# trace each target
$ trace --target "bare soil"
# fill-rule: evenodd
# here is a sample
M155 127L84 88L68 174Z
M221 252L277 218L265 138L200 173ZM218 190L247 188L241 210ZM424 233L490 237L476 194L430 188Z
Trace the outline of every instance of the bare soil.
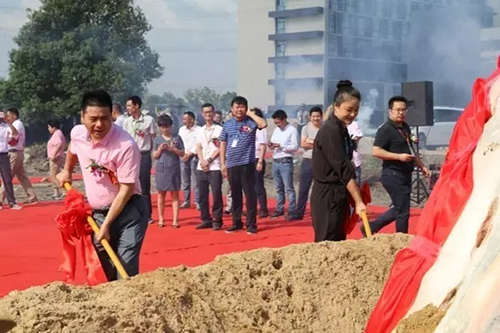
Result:
M396 333L433 333L447 312L443 311L432 305L428 305L423 309L413 314L400 322L396 329Z
M101 285L93 288L55 283L39 287L34 287L22 292L12 292L0 301L0 315L5 315L16 321L18 326L13 332L234 332L323 332L340 333L363 332L370 313L380 294L397 251L408 244L410 236L398 234L394 235L379 235L371 239L344 242L294 245L279 249L262 249L219 257L211 264L189 269L185 267L162 269L135 277L128 281L120 281Z

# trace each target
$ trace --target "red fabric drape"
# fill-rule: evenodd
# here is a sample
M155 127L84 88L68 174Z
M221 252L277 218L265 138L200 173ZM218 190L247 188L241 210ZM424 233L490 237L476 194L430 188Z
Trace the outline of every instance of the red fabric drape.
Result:
M349 195L349 203L350 207L353 211L352 216L350 213L350 209L346 212L346 216L345 218L343 227L346 234L350 234L354 229L360 217L355 213L355 203L353 198ZM363 203L367 205L371 203L371 193L369 185L366 183L364 183L360 190Z
M93 232L87 221L87 210L83 202L83 195L75 189L71 189L67 194L65 200L66 210L56 217L56 226L61 232L63 247L63 262L59 268L64 274L66 282L70 283L74 281L76 268L76 251L77 247L76 242L80 242L82 258L86 274L87 281L91 286L103 281L103 272L96 252L92 244L92 236Z
M456 124L450 143L448 152L438 180L419 220L416 232L416 237L409 246L398 253L381 296L371 315L366 329L366 333L380 333L391 332L406 314L416 298L422 278L434 263L441 248L453 228L469 198L473 187L472 168L472 157L483 130L485 124L491 116L488 98L489 87L492 81L500 76L500 69L497 69L487 80L479 79L474 83L472 100Z

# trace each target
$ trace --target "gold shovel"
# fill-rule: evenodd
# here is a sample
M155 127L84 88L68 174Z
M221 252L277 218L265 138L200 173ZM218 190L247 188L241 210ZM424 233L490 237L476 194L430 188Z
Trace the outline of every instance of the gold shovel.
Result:
M361 217L363 222L363 224L367 238L372 237L372 234L371 229L369 223L369 222L366 211L362 211L361 213Z

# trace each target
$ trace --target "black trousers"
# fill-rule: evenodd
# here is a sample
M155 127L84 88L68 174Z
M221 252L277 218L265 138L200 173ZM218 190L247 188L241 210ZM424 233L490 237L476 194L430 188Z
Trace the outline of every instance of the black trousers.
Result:
M233 200L232 207L233 226L238 227L242 227L242 222L241 215L242 217L243 193L245 193L246 201L246 208L247 212L246 217L246 228L257 228L256 218L257 206L257 201L255 189L255 163L251 163L245 165L228 168L228 176Z
M147 208L146 215L148 218L148 222L151 218L152 213L151 192L151 179L152 159L150 151L141 152L141 156L140 173L139 177L140 181L142 195L144 196L147 201L146 208Z
M255 189L260 209L260 212L268 214L267 199L267 193L265 187L265 182L264 178L266 171L266 162L267 161L263 160L262 169L261 171L255 171ZM256 165L258 161L259 160L256 160Z
M313 179L312 168L312 159L304 158L301 165L300 172L299 194L296 213L298 218L302 219L304 216L308 200L309 194Z
M197 170L196 173L197 182L199 193L199 203L201 214L201 219L203 223L209 224L213 223L222 227L223 221L222 217L223 215L223 208L222 185L223 178L221 171L213 171L205 172ZM213 199L212 212L212 216L210 215L209 202L209 197L210 189L212 192Z
M148 224L148 220L146 214L146 205L145 198L140 195L133 195L115 221L110 225L110 238L109 242L119 259L128 275L133 276L139 274L139 261L140 253ZM115 267L109 257L101 243L96 241L96 237L94 234L93 243L108 281L112 281L120 278ZM100 228L108 212L101 211L93 211L93 217Z
M396 232L404 233L408 233L408 228L410 212L411 198L411 174L401 172L390 169L384 169L382 172L381 181L392 201L392 207L383 214L373 221L370 224L372 232L376 233L389 224L396 221Z
M346 185L338 184L322 184L315 181L311 195L311 211L313 223L315 242L328 241L341 241L346 239L346 235L343 228L344 220L347 212L348 202L348 195Z

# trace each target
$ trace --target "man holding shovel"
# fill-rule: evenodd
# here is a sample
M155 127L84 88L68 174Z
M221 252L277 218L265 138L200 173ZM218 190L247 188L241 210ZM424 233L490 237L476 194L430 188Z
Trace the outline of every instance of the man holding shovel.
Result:
M144 197L140 195L139 169L141 157L138 146L132 137L119 126L113 125L112 108L112 99L103 89L84 94L82 105L81 117L83 125L76 125L71 132L71 140L64 169L57 177L58 181L62 187L66 183L71 183L74 166L79 162L82 172L87 198L92 210L92 216L100 228L100 234L94 237L94 245L107 278L110 282L118 278L116 269L102 246L101 241L106 239L114 250L129 276L137 275L139 271L139 257L142 244L147 227L148 219L146 204Z

